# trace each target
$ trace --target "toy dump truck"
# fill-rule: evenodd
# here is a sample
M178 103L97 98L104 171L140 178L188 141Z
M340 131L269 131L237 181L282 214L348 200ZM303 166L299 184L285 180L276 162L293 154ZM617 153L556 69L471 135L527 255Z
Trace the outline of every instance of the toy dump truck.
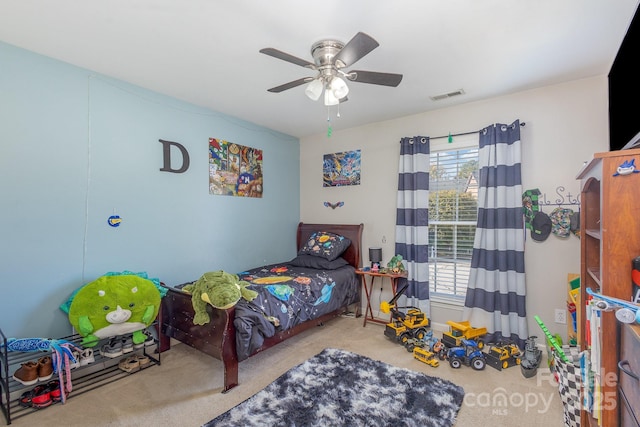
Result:
M521 361L521 352L517 345L513 343L499 343L496 345L491 346L485 355L487 364L499 370L506 369L509 367L516 365L520 365Z
M406 346L410 339L423 340L427 334L430 321L422 311L415 307L407 307L406 313L398 310L395 305L396 301L404 292L409 285L404 285L394 296L391 301L381 303L380 308L383 313L387 313L391 312L391 321L386 324L384 335Z
M459 322L447 321L447 323L450 327L450 332L443 332L442 343L448 348L457 347L462 345L462 340L475 340L479 349L484 347L483 337L487 334L487 330L485 327L475 328L471 326L469 321L463 321Z

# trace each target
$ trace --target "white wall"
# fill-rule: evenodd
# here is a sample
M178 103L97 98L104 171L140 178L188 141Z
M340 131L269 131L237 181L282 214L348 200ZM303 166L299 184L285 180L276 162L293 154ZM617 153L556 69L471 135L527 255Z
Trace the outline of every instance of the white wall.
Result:
M325 133L301 139L300 184L301 222L365 223L363 247L382 246L385 263L393 256L399 141L404 136L437 136L473 131L494 123L510 123L516 119L527 124L521 130L523 145L522 177L524 190L538 188L552 204L557 199L556 188L562 187L575 198L579 191L579 183L575 178L578 171L594 152L608 151L608 97L606 76L598 76L468 104L355 128L340 130L338 120L334 122L333 133L329 139ZM525 257L527 281L527 309L530 335L544 336L532 316L539 315L552 333L559 333L566 338L566 325L554 324L554 309L566 307L567 273L579 273L580 263L579 239L575 235L563 240L552 235L544 242L536 242L527 236ZM322 156L325 154L360 149L362 158L361 186L322 188ZM431 316L434 324L461 319L459 308L433 304ZM390 299L389 285L385 284L383 293L374 290L372 301L375 310L381 301ZM344 201L344 206L333 210L323 206L323 201ZM549 214L556 206L551 205L542 209ZM453 147L465 138L454 138ZM368 264L368 254L364 253L363 262Z

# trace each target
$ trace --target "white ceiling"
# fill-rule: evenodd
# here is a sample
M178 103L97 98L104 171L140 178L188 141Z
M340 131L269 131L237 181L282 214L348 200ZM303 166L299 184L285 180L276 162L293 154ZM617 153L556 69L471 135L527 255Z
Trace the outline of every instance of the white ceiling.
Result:
M316 73L311 70L259 53L260 48L271 47L312 62L310 48L314 41L333 37L346 43L359 31L366 32L381 45L348 69L399 73L405 76L397 88L350 82L349 101L340 105L340 118L336 118L336 106L331 109L333 131L577 79L607 74L637 7L639 0L326 0L315 2L296 0L0 0L0 40L45 55L298 137L327 132L327 107L304 96L304 85L276 94L266 89ZM467 94L442 101L433 101L428 97L461 89Z

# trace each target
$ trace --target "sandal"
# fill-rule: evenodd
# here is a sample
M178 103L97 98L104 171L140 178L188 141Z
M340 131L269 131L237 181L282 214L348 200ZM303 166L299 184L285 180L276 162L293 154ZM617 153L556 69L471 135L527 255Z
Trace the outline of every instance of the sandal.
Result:
M136 358L139 364L140 368L146 367L150 362L150 358L148 356L139 354L137 355L132 356L132 358Z
M137 357L126 357L121 360L118 365L121 370L130 373L138 371L140 368L140 364Z

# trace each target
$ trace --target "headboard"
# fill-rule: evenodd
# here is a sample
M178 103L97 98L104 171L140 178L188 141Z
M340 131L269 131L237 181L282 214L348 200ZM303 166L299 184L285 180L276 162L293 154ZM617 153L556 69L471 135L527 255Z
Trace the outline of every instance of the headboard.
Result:
M301 249L313 232L323 231L341 235L351 240L351 244L343 254L342 257L351 265L357 268L361 268L362 244L362 240L363 224L312 224L299 222L297 232L297 250Z

